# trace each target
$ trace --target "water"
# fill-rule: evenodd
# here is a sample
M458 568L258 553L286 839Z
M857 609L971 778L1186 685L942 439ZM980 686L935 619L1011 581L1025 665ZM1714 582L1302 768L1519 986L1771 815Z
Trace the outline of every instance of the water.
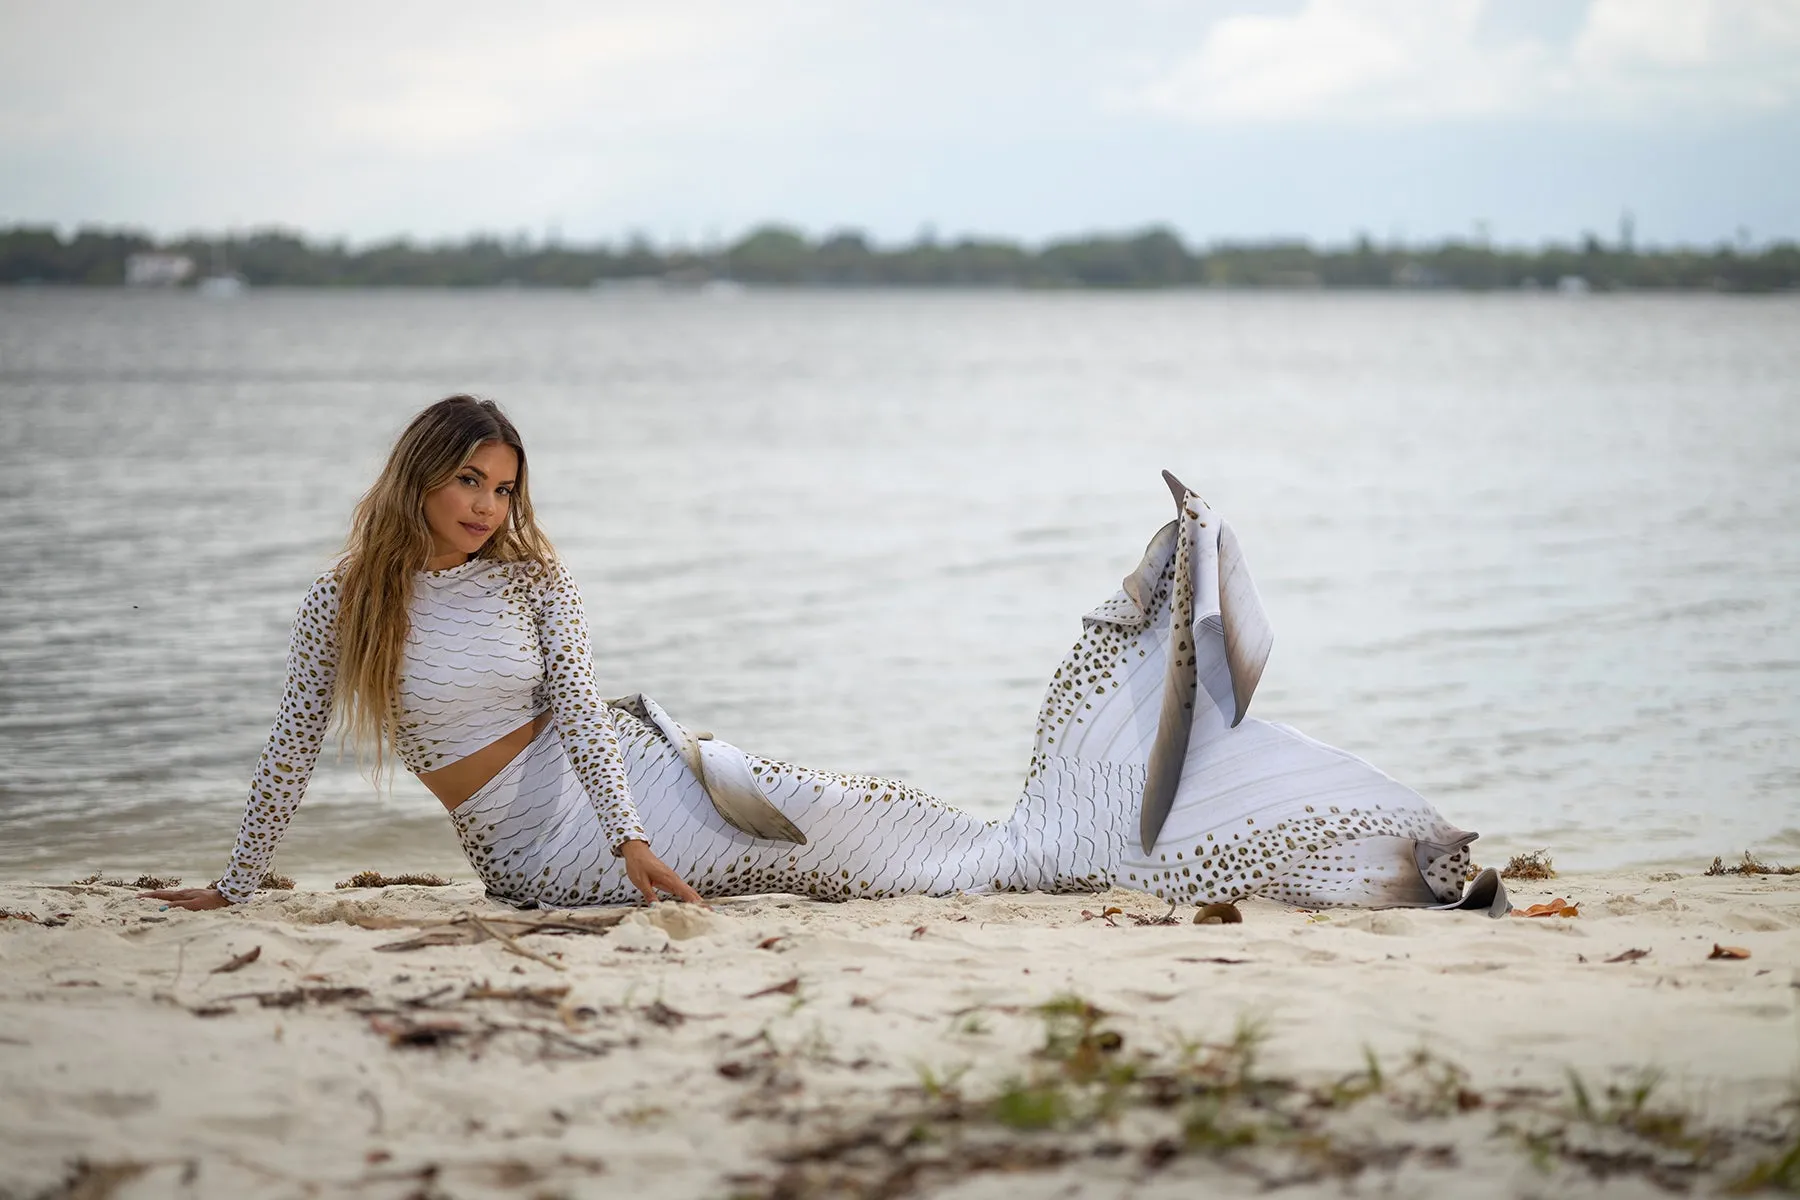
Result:
M1089 608L1110 593L1173 508L1156 472L1169 466L1234 521L1274 621L1278 643L1254 710L1365 755L1483 834L1479 861L1542 845L1565 867L1708 862L1714 854L1800 852L1800 536L1800 303L1791 298L1248 294L753 293L736 298L528 293L253 293L223 304L190 295L0 291L0 492L10 534L0 609L0 878L62 879L92 869L217 874L277 700L288 621L304 589L341 542L350 508L411 412L454 389L499 397L525 433L538 511L586 592L603 689L650 692L680 719L764 754L903 778L985 814L1001 814L1016 796L1043 687ZM407 776L382 794L329 751L277 863L307 879L368 867L467 870L435 800Z

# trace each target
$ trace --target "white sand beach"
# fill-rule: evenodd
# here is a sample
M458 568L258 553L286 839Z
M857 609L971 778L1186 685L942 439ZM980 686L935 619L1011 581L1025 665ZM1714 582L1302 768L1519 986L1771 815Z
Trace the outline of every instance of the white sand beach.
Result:
M1137 923L1166 909L1142 894L968 896L825 904L782 896L633 910L603 931L522 931L523 914L484 899L475 886L269 892L237 910L187 914L103 885L0 884L0 1124L0 1196L1179 1196L1240 1194L1450 1196L1660 1195L1668 1188L1715 1191L1794 1148L1800 878L1618 872L1510 885L1520 908L1562 896L1579 908L1575 918L1346 910L1312 914L1251 900L1240 924ZM383 949L429 933L480 942ZM1711 958L1716 944L1748 951L1748 958Z

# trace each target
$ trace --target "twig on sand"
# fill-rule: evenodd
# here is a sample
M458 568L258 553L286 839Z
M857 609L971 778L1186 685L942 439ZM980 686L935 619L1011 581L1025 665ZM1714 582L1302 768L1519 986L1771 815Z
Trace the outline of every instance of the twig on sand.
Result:
M257 945L245 952L234 957L222 965L211 970L210 974L233 973L258 960L261 953L261 946Z
M469 919L471 924L502 944L507 949L516 954L548 966L560 972L566 970L565 966L546 956L522 946L515 938L492 925L481 917L470 914Z
M368 989L358 986L319 986L315 987L296 987L277 991L237 993L216 998L212 1003L219 1004L241 999L255 999L263 1008L291 1008L308 1002L327 1003L352 999L366 999L370 994Z
M496 987L484 981L480 984L467 986L461 998L465 1000L508 1000L530 1003L554 1009L565 999L570 991L569 985Z
M381 944L373 948L382 952L401 952L432 946L473 944L490 939L500 941L510 951L546 964L559 971L566 969L562 965L527 949L518 943L517 938L533 933L603 934L621 921L626 914L621 912L591 915L527 916L462 914L442 922L420 922L373 916L354 918L352 922L371 929L420 928L418 935L400 941Z

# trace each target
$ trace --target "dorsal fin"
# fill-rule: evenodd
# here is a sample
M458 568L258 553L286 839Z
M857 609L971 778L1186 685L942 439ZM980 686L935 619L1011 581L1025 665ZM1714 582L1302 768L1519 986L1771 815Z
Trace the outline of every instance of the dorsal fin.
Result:
M1187 518L1178 518L1178 539L1175 551L1175 574L1170 595L1168 659L1158 721L1148 760L1146 778L1140 805L1140 843L1144 854L1149 855L1171 810L1180 782L1190 737L1198 684L1193 624L1194 600L1192 542Z
M1229 524L1220 521L1218 545L1220 614L1226 658L1234 694L1234 712L1230 724L1234 729L1244 719L1272 649L1272 630L1235 535Z
M1161 473L1163 479L1171 492L1178 511L1183 508L1186 497L1191 492L1184 484L1169 471L1165 469Z
M745 760L743 752L713 739L710 733L696 736L670 717L653 699L640 695L635 697L653 724L674 749L706 793L718 815L735 828L754 837L803 845L807 843L806 835L767 798Z

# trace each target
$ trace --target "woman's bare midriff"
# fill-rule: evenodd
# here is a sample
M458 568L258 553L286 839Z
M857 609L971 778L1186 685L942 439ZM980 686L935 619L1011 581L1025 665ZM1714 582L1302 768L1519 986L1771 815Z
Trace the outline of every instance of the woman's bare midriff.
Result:
M484 747L447 766L417 776L448 810L453 811L483 787L520 754L552 719L552 713L548 709L532 720Z

